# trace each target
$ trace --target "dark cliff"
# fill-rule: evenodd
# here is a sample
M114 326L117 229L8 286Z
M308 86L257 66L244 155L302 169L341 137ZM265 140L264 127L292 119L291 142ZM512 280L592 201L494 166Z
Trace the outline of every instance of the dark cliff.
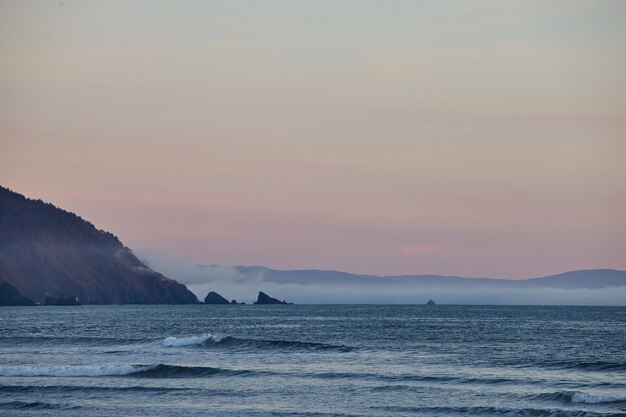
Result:
M183 285L152 270L145 265L111 233L96 229L93 225L76 215L39 200L32 200L0 186L0 276L23 296L42 304L47 297L58 297L65 294L75 296L80 304L185 304L198 302L197 297Z

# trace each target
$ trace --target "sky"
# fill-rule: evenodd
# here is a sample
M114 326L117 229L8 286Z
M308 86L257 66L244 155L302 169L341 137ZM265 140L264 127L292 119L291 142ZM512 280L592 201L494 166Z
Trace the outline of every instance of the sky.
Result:
M374 274L435 274L509 278L535 277L578 269L605 268L626 269L626 2L620 1L130 1L0 1L0 184L32 198L40 198L70 211L117 235L127 246L198 264L261 265L282 269L315 268Z

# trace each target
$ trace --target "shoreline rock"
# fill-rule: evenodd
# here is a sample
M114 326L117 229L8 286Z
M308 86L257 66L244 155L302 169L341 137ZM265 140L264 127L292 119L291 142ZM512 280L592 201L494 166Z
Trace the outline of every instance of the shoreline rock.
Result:
M214 304L212 305L221 304L231 304L228 300L219 294L215 292L211 291L207 295L204 300L205 305L206 304Z
M261 291L260 291L257 298L257 301L254 302L255 305L264 305L273 304L271 305L282 304L286 305L289 304L294 304L292 303L287 303L285 300L281 301L268 295Z

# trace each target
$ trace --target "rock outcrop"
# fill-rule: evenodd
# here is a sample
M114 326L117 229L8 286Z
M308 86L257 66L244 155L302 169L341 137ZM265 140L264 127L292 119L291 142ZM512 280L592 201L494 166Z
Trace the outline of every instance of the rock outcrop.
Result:
M433 306L437 304L431 299L430 298L426 304L430 306Z
M254 304L290 304L285 301L281 301L275 298L273 298L261 291L260 291L258 295L257 301L254 302Z
M24 297L20 294L18 290L8 283L0 280L0 306L26 306L35 304L33 301Z
M76 215L39 200L32 200L0 186L0 276L23 296L41 304L49 296L56 297L63 294L73 294L81 304L189 304L198 302L197 297L183 285L152 270L143 263L111 233L96 229L93 225Z
M211 291L207 295L204 300L205 305L206 304L231 304L228 300L219 294L215 292Z

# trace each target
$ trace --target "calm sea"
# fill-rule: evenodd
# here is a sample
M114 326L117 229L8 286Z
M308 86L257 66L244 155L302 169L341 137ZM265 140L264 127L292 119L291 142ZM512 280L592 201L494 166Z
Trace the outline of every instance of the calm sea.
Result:
M626 308L594 307L417 306L325 305L255 306L175 306L0 307L0 416L452 416L463 415L552 416L626 416Z

